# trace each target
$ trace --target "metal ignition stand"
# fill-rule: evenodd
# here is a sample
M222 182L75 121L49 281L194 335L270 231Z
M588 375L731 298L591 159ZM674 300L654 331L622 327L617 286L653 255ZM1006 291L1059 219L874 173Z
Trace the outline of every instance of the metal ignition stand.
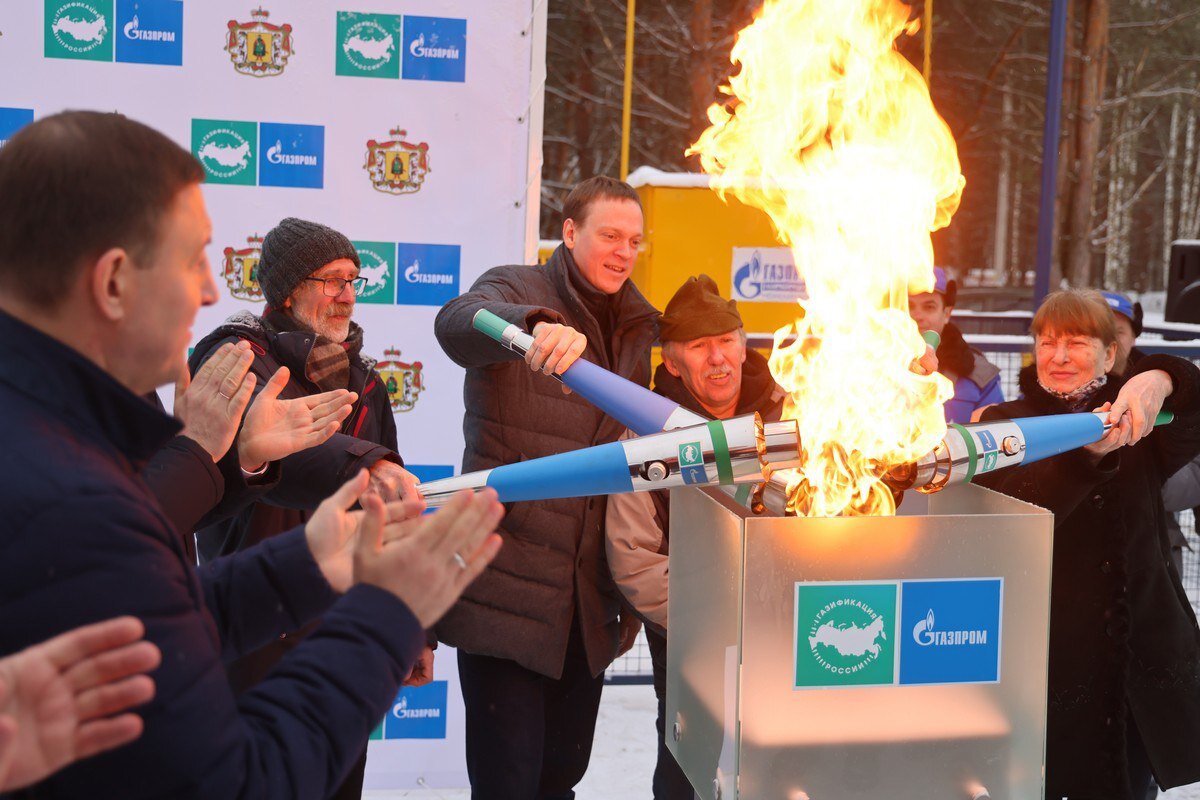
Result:
M701 798L708 800L934 800L1043 797L1048 637L1053 517L1048 511L966 483L930 496L909 492L897 516L818 518L755 515L721 490L690 488L672 490L666 739L668 745Z

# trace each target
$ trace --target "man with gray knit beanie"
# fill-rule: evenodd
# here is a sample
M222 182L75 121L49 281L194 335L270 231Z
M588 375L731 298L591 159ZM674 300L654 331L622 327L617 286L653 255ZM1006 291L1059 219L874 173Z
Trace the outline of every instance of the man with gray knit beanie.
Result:
M278 486L232 519L196 532L197 550L202 561L228 554L305 523L319 503L364 467L370 470L372 489L386 500L415 496L417 479L404 469L397 453L397 434L385 383L374 369L374 360L362 354L363 330L351 320L359 284L360 258L348 237L319 223L288 217L265 236L256 276L268 304L261 317L243 311L232 316L197 345L188 363L193 372L224 343L247 339L255 355L252 370L258 378L256 393L280 366L289 368L290 379L280 396L286 399L342 388L356 393L355 405L338 432L323 444L285 458L280 464ZM234 690L241 693L261 681L271 669L314 626L310 625L227 666ZM432 650L427 648L405 685L422 685L432 678ZM336 797L360 797L366 742L362 758Z

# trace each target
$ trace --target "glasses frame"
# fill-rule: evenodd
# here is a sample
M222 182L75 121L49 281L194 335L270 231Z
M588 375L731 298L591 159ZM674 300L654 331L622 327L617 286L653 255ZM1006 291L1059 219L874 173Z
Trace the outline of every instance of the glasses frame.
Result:
M303 279L307 281L318 282L323 284L323 292L326 297L337 297L341 295L347 284L353 285L355 296L360 294L367 280L362 277L357 277L349 280L336 277L320 278L311 276ZM336 287L336 291L331 291L331 287Z

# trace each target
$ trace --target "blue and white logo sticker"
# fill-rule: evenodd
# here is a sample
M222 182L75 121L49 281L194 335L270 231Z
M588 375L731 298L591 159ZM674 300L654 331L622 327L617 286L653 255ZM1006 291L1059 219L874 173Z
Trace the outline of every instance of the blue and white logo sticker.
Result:
M397 739L446 739L447 695L447 681L439 680L420 687L403 687L385 718L383 726L383 736L384 740Z
M0 107L0 147L6 144L9 139L20 129L34 120L34 109L6 107Z
M734 248L731 271L732 298L739 301L760 302L794 302L807 297L805 284L798 275L791 249L784 247L768 248Z
M398 273L396 303L402 305L421 305L440 306L458 296L461 258L461 247L456 245L400 243L397 246L397 261Z
M263 186L323 188L324 146L324 126L262 122L260 126L259 139L262 151L259 162L259 184Z
M467 21L462 19L415 16L405 15L403 19L404 47L402 57L402 75L403 79L454 82L465 82L466 58L466 35Z
M699 441L687 442L678 445L679 470L686 485L709 483L709 477L705 466L703 449Z
M993 683L999 680L1000 672L1003 578L907 581L901 583L899 683L903 684Z
M183 47L183 3L179 0L118 0L116 7L116 27L117 31L115 56L116 62L168 65L182 65Z

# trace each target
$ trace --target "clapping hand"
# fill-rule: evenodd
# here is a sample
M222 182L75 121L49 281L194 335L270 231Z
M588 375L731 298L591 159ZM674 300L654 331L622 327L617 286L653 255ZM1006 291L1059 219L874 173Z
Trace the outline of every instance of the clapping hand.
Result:
M198 370L194 378L189 378L187 366L183 366L175 387L174 414L185 425L182 434L196 442L217 462L223 457L232 444L244 411L251 397L256 379L249 369L253 361L253 354L247 341L239 340L236 344L230 343L221 346Z
M238 438L238 455L241 466L246 472L256 472L269 462L281 459L296 452L322 444L332 436L350 414L358 394L342 389L286 400L279 399L279 395L290 379L288 367L280 367L266 384L250 406Z
M185 367L176 385L174 412L184 424L183 435L193 439L217 461L223 457L237 436L239 464L246 472L256 472L267 463L323 443L331 437L352 411L358 395L345 389L285 400L279 399L279 394L287 385L290 375L286 367L279 368L251 403L257 377L250 370L254 353L246 340L221 346L198 370L190 381Z
M457 600L463 591L486 567L499 551L502 541L495 529L504 513L494 490L485 489L476 493L465 491L456 494L448 504L433 513L409 518L397 523L387 523L387 511L377 496L368 494L361 498L365 513L358 535L354 559L354 578L356 583L372 584L392 593L407 605L423 628L430 629Z
M133 741L143 730L143 720L133 713L120 713L149 701L154 695L154 682L143 673L156 669L162 658L156 645L142 640L145 626L134 617L122 617L78 628L0 659L0 793L31 785L73 762Z
M365 512L351 510L370 489L367 470L362 470L353 478L344 484L332 495L320 504L305 526L306 537L313 557L332 588L344 594L353 584L353 560L358 532ZM424 509L424 501L417 498L387 503L383 507L385 525L401 522L420 515Z

